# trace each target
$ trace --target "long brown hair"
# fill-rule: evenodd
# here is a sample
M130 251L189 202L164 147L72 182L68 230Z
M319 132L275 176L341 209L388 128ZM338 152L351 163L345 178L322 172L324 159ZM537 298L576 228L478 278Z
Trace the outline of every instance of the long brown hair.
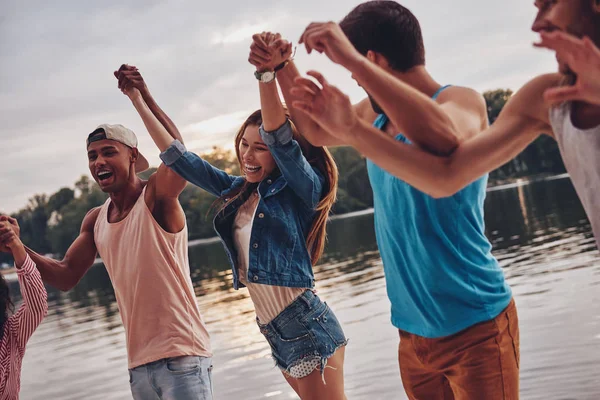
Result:
M319 170L325 179L321 199L315 209L316 214L306 240L306 245L310 255L312 265L316 264L322 255L326 244L326 228L328 217L332 207L336 200L338 183L338 169L333 157L327 148L313 146L301 136L292 121L293 138L300 144L303 155L311 165ZM245 121L237 132L235 139L235 151L242 171L243 162L240 152L240 144L246 129L250 126L260 127L262 123L262 114L260 109L251 114ZM245 181L243 185L236 191L227 195L228 201L223 197L217 200L218 213L223 211L226 205L239 198L246 200L252 191L259 185ZM291 120L286 109L286 116Z

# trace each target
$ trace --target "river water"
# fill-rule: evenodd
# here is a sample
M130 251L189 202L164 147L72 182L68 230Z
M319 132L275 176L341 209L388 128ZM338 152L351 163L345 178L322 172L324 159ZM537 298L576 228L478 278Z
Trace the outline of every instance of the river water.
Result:
M487 233L514 293L519 313L521 336L521 399L600 399L600 256L591 233L590 225L569 180L562 178L527 184L517 184L489 189L486 205ZM73 291L64 294L49 287L49 314L29 342L22 372L21 399L130 399L124 333L110 281L103 266L94 266ZM391 325L382 267L373 232L373 215L369 211L335 219L329 227L329 241L326 254L315 270L318 292L334 310L350 340L346 353L345 374L348 399L405 399L397 364L398 333ZM190 244L190 255L193 279L200 307L210 332L215 356L213 378L216 399L297 399L271 361L268 345L257 329L253 308L246 290L234 291L231 284L232 275L219 242L208 240Z

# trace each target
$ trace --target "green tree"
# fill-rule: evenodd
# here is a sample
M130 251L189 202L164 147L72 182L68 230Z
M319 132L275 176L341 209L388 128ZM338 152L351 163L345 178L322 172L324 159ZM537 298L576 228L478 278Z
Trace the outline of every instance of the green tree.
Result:
M51 214L54 212L59 212L61 209L75 198L75 190L65 187L60 189L60 190L49 197L48 204L48 213Z
M226 172L231 175L240 176L240 169L238 160L234 151L228 149L224 149L214 146L212 149L212 151L202 154L202 158L209 163L215 167L220 169Z

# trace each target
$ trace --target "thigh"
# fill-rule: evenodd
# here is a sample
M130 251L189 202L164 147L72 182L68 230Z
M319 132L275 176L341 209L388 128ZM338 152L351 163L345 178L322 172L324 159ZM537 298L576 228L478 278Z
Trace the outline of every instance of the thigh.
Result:
M412 342L412 335L400 331L400 341L398 353L398 359L402 383L407 396L412 400L427 400L432 399L449 400L453 400L454 398L449 382L441 371L434 371L427 368L418 357Z
M459 360L450 370L447 376L457 399L464 400L478 399L503 400L513 400L519 398L519 334L515 308L512 302L510 307L492 321L469 329L462 336L462 342L467 345L460 355Z
M341 347L329 358L323 371L319 368L315 369L314 371L304 378L294 379L298 389L297 392L302 400L345 400L344 381L344 372L343 368L345 353L345 347Z
M212 400L212 369L211 358L195 356L178 357L165 359L160 369L156 375L156 381L160 391L162 400Z
M146 366L140 366L129 371L129 379L132 396L134 400L160 400L160 399L154 388L151 383L150 378Z

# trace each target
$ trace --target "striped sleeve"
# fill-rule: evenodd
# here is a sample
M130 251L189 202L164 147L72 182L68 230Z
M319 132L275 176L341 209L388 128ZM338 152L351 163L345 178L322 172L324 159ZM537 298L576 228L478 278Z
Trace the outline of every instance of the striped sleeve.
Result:
M17 268L17 273L23 299L23 303L15 314L11 318L20 352L24 355L25 346L30 337L46 315L48 310L47 297L47 293L38 270L34 262L28 255L26 261L22 266Z

